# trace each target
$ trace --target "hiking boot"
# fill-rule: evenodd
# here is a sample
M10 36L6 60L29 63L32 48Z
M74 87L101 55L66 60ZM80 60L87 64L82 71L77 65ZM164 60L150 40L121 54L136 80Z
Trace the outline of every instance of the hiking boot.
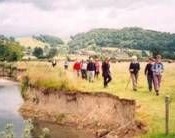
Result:
M156 96L159 96L159 90L156 90Z
M108 86L109 85L104 85L104 88L107 88Z
M133 91L137 91L137 89L135 88L133 88Z

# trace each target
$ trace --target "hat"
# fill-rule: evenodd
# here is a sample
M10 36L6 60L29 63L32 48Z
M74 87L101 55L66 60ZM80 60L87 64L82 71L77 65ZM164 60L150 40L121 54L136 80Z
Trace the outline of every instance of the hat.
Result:
M103 60L106 61L108 62L110 59L111 58L107 57Z
M92 57L88 60L93 61L93 58Z
M156 58L157 59L161 59L161 55L157 55Z
M149 61L154 61L154 58L150 57L149 58L148 57Z
M137 60L137 56L133 55L135 56L132 56L133 61L134 60Z

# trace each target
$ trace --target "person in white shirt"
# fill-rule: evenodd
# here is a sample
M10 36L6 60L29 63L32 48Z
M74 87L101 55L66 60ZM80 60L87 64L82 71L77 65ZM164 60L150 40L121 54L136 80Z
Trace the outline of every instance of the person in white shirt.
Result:
M132 60L130 64L129 69L130 74L133 86L133 91L137 91L138 75L139 77L140 64L137 59L137 56L132 56Z
M67 60L64 62L64 67L66 71L68 68L68 66L69 64Z
M87 62L83 60L82 59L81 66L81 73L82 79L87 79Z

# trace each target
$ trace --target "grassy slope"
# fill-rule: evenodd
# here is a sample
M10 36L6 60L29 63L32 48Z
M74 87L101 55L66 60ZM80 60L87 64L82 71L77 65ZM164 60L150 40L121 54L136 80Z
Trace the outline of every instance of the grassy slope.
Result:
M155 96L155 92L149 93L147 87L146 79L143 73L144 68L146 63L141 63L141 69L139 79L139 88L138 92L133 92L131 88L131 82L126 90L125 88L129 77L128 70L128 63L122 63L112 64L111 68L113 80L107 89L104 89L102 85L102 79L101 77L93 83L89 83L80 79L81 78L76 78L76 74L72 72L72 64L67 73L66 78L63 74L66 72L60 72L57 66L55 69L50 67L50 64L40 63L36 63L32 67L28 64L29 69L29 73L33 81L45 87L51 87L55 88L60 87L61 83L65 83L69 89L77 89L83 91L90 91L94 92L101 91L108 92L119 96L119 97L135 99L140 107L137 110L137 118L145 122L149 127L149 132L145 135L138 137L147 138L175 138L175 96L174 92L175 86L175 78L174 80L175 72L175 64L171 64L165 63L165 70L163 78L162 83L161 95L159 97ZM172 99L171 106L170 128L170 132L173 133L174 131L174 135L164 136L164 99L165 95L170 95ZM63 63L59 63L59 67L63 68ZM64 78L60 83L60 77ZM34 70L33 72L32 74L32 70Z
M45 45L49 45L46 43L44 43L35 39L34 39L31 37L19 37L21 38L17 38L16 41L18 41L22 46L26 47L26 48L30 46L32 48L39 47L44 48Z

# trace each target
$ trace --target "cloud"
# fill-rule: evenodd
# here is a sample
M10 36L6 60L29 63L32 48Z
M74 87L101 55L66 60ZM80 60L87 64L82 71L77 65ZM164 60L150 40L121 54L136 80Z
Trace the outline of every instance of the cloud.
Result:
M90 0L86 1L78 0L0 0L0 34L13 35L17 36L22 35L29 35L41 33L57 35L65 37L78 33L78 32L87 31L93 28L117 28L133 26L137 26L150 29L171 32L175 32L175 15L174 11L175 7L175 0L124 0Z
M71 9L82 8L80 7L87 9L92 9L109 8L127 8L131 7L136 6L141 3L146 4L155 4L159 2L159 0L89 0L85 1L79 0L0 0L0 2L5 3L27 3L32 4L37 7L42 9L43 10L47 10L64 9Z

